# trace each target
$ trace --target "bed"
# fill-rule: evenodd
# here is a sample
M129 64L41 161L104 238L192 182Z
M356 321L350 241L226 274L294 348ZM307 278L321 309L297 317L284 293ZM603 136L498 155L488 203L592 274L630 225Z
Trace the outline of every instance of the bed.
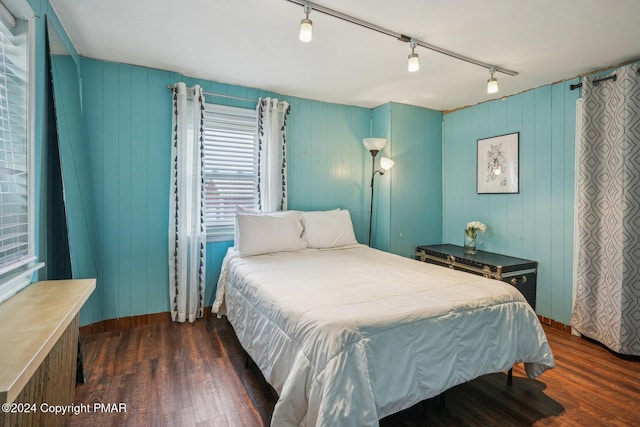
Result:
M213 308L214 313L226 314L241 344L279 395L271 422L273 426L377 426L380 419L484 374L508 371L515 363L523 362L528 376L533 378L554 366L553 356L536 314L517 290L506 283L394 255L356 243L349 217L340 226L322 216L337 216L334 211L313 214L299 212L278 216L252 215L250 227L244 218L238 222L240 234L224 259ZM348 211L342 211L341 218L348 217Z

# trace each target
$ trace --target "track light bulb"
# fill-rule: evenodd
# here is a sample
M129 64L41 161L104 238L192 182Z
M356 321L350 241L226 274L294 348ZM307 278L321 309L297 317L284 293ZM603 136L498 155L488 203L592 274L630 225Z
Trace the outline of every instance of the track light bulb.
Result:
M299 39L304 42L310 42L312 39L312 21L308 19L302 19L301 22L300 26Z
M490 79L487 80L487 93L489 94L493 94L498 92L498 84L497 80L494 76L495 69L491 68L493 69L490 69Z
M415 72L419 70L420 69L419 56L415 51L416 43L415 41L411 40L410 44L411 48L411 53L408 57L408 71L411 72Z
M307 17L301 20L299 35L299 39L304 42L310 42L312 39L313 22L309 18L309 14L311 10L310 6L305 6L304 11Z
M419 71L420 67L418 54L413 53L408 56L408 71L410 72L414 72Z

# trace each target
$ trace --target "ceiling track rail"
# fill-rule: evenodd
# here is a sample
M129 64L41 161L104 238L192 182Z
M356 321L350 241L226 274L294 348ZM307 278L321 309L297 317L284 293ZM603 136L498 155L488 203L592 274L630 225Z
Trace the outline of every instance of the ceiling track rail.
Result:
M285 0L301 6L307 6L313 10L333 17L368 29L394 38L402 42L414 42L419 46L462 61L511 76L517 76L518 72L495 65L483 62L451 51L420 40L414 37L399 33L369 22L306 0Z

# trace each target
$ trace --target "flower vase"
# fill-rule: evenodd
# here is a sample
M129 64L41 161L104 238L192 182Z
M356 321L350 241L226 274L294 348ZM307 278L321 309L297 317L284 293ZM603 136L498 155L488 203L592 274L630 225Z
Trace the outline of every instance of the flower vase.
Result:
M464 254L472 255L476 255L477 253L476 240L476 235L469 236L469 234L465 232L464 237Z

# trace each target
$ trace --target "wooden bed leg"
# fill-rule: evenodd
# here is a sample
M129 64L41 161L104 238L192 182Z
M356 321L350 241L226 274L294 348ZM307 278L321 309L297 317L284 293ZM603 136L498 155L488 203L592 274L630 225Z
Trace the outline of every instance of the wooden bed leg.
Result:
M513 382L513 370L512 368L508 370L507 381L507 385L511 386Z

